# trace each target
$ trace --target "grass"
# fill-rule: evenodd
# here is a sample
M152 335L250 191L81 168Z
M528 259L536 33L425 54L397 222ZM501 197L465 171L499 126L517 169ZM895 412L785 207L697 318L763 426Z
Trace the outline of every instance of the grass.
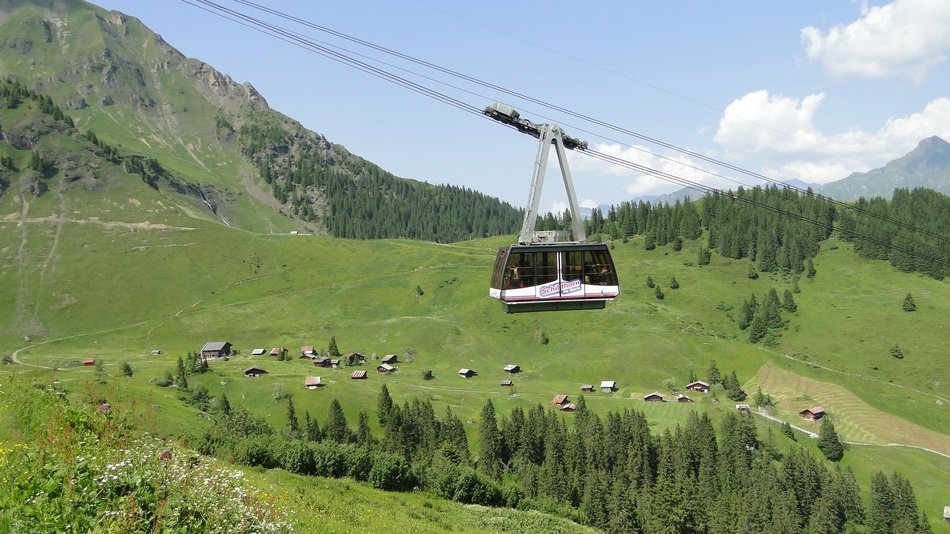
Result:
M59 381L80 403L103 398L127 407L150 432L188 438L205 424L180 402L176 390L159 388L153 383L174 368L176 358L212 340L230 340L244 355L212 364L212 373L194 378L214 395L224 394L279 426L285 424L286 394L293 394L299 415L307 412L322 421L331 398L338 398L352 423L360 411L373 412L380 385L386 383L398 403L422 394L441 412L449 406L467 425L472 436L480 408L490 399L502 417L514 408L548 404L555 393L580 394L580 384L617 380L617 392L586 394L587 405L599 413L627 408L643 410L658 431L682 423L690 410L705 410L715 418L733 407L701 396L693 405L643 403L643 394L683 386L692 372L701 377L713 359L724 374L735 371L751 395L757 385L780 400L779 411L790 419L805 405L825 404L845 438L870 443L907 443L947 451L949 363L942 357L946 339L941 329L950 311L948 283L898 272L885 263L861 260L845 245L830 240L816 259L817 278L799 280L798 312L787 315L788 325L772 344L750 345L735 323L740 303L754 291L760 300L772 286L781 293L795 283L791 277L765 274L755 281L747 279L748 262L714 257L711 266L694 266L698 242L687 243L680 253L664 247L645 252L641 238L612 245L624 293L604 311L505 315L485 291L495 250L511 237L477 240L448 246L401 240L367 242L298 235L265 235L223 226L180 197L148 188L141 180L116 168L102 168L97 179L108 186L101 190L55 188L41 197L24 196L14 187L0 198L0 276L0 310L0 353L13 354L27 365L4 368L43 382ZM368 381L350 381L347 369L318 370L305 361L277 362L246 357L255 347L327 346L332 335L342 352L401 356L397 374L377 375L370 359ZM270 374L252 381L243 377L242 369L259 360ZM319 373L328 385L317 392L302 389L303 376ZM105 374L76 364L89 356L104 361ZM913 293L919 311L907 314L899 308L907 292ZM658 302L645 281L649 275L664 289L667 298ZM904 473L915 484L928 484L928 471ZM115 378L125 360L136 370L132 378ZM888 354L894 342L902 345L906 358L897 361ZM460 367L475 368L479 376L464 380L456 374ZM512 362L524 370L511 378L501 369ZM928 457L924 451L901 451L904 455ZM435 379L423 380L422 369L432 370ZM515 382L511 389L498 386L507 377ZM674 275L682 288L668 289Z

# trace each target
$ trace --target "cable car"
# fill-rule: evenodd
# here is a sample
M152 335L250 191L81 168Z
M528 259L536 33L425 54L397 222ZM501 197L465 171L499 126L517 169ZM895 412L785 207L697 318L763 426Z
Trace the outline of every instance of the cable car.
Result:
M565 149L586 150L587 143L565 135L557 125L533 123L521 118L519 113L509 106L498 103L485 109L485 115L538 138L540 142L532 179L528 205L518 243L499 249L494 263L489 294L493 298L500 300L506 312L602 309L608 301L619 296L620 290L616 269L606 243L587 243L583 220L580 215L567 161ZM534 232L549 150L554 144L572 215L574 241L570 240L567 232Z
M491 282L490 296L500 300L507 312L602 309L606 302L619 296L619 286L614 265L606 244L554 243L549 244L515 244L499 250L495 260Z

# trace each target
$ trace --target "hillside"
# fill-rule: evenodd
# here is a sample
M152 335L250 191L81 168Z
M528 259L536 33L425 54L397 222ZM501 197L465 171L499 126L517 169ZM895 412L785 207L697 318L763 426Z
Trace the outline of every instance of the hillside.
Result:
M133 17L103 10L81 0L0 2L0 76L11 77L33 91L50 97L73 121L78 131L90 133L123 153L153 159L188 185L186 193L198 199L219 223L258 232L281 233L296 229L356 238L401 237L443 241L513 232L521 213L508 204L464 188L432 185L395 177L268 107L265 98L248 84L240 84L201 61L187 58Z
M775 405L743 420L756 422L738 453L779 471L802 457L837 477L851 468L865 504L878 471L906 478L935 532L950 532L941 515L950 481L950 371L945 324L950 314L950 282L859 255L842 234L831 205L785 192L757 189L659 208L626 204L590 225L610 242L624 294L601 311L505 315L486 292L494 254L513 239L511 235L445 243L403 239L359 240L334 237L428 237L440 241L501 232L518 211L469 191L399 180L271 110L257 92L177 53L133 19L73 0L0 3L0 71L20 82L0 81L0 373L0 468L20 475L16 491L0 495L0 530L9 511L48 480L73 497L72 468L89 485L146 433L174 443L175 459L209 443L223 400L276 430L290 427L290 407L327 430L336 403L353 433L385 442L390 431L380 421L379 397L384 384L397 405L429 406L439 419L450 409L475 455L488 400L503 424L517 413L540 413L546 424L543 436L572 454L602 439L627 455L633 448L608 441L618 433L610 413L643 413L641 451L668 470L683 466L662 448L703 415L723 436L737 411L722 385L688 403L643 401L653 391L673 398L693 376L705 378L712 363L737 379L752 404L760 387ZM409 529L421 531L570 531L581 527L546 514L455 504L427 492L379 492L353 477L339 480L291 475L280 462L241 469L258 503L271 503L305 532L318 516L326 531ZM560 491L549 466L559 464L559 447L548 446L551 458L535 472L532 507L579 520L612 515L588 504L606 501L606 471L565 482L564 487L589 489L556 501L541 498ZM191 388L163 385L180 360L210 341L230 341L241 354L210 361L210 372L187 376ZM848 447L840 463L826 462L806 433L820 428L797 413L822 405ZM764 305L771 294L786 295L779 323L754 344L741 324L752 295ZM583 428L576 413L559 413L550 403L556 393L578 402L582 385L616 380L616 392L585 392L585 407L608 423ZM332 342L342 353L364 353L366 365L323 369L297 355L306 344L328 352ZM721 517L736 517L760 500L727 497ZM513 474L500 482L506 502L527 502ZM289 347L291 360L251 355L254 348ZM398 355L397 373L376 373L377 359L386 354ZM742 485L748 496L777 487L778 478ZM96 449L99 463L85 472L76 452ZM415 215L432 210L472 226L420 219ZM734 200L746 194L773 210L753 211ZM910 192L937 207L947 203L937 192ZM239 462L252 455L221 446L221 458ZM676 491L700 496L705 485L693 480ZM461 450L440 449L433 462L465 456ZM304 376L321 375L321 389L304 389ZM627 495L618 482L609 489L613 504ZM482 214L437 209L468 203ZM78 500L95 519L103 503ZM814 218L793 224L776 209ZM44 444L41 462L22 443ZM422 459L411 467L413 477L431 465ZM253 365L268 371L254 379L244 374ZM151 474L162 471L151 444ZM353 369L370 371L366 380L352 380ZM662 501L644 500L643 507L663 510ZM511 362L523 369L514 376L502 370ZM917 310L905 312L906 295L912 295ZM459 368L475 369L479 374L463 380ZM108 416L96 411L104 400L112 406ZM383 217L364 219L366 205ZM782 421L802 429L786 435ZM422 233L400 235L401 224ZM660 300L648 277L666 296Z
M854 173L841 180L825 184L819 188L817 192L837 200L852 201L862 197L869 199L875 197L891 198L896 188L912 189L918 187L930 189L950 195L950 143L935 136L920 141L917 147L907 154L887 164L883 167L863 173Z
M816 259L817 277L799 282L798 310L772 346L750 345L736 325L738 309L750 293L791 287L792 279L775 274L748 279L748 261L713 257L710 267L695 265L698 243L687 241L680 253L665 245L645 252L641 236L613 248L625 294L604 311L508 316L484 295L494 250L504 239L444 246L404 241L357 242L306 236L255 236L210 222L190 227L122 227L63 220L55 248L49 240L55 228L50 219L38 218L0 234L0 249L17 260L19 276L3 276L0 296L35 314L29 341L15 328L4 327L0 347L24 364L9 368L46 382L57 379L79 403L93 395L130 410L153 432L188 436L205 426L172 390L155 385L179 357L211 340L230 340L243 354L226 362L213 362L211 374L194 378L215 398L223 394L277 426L285 424L286 394L291 392L299 414L310 413L324 424L329 403L337 398L353 425L359 411L374 413L380 385L386 383L398 403L422 395L440 412L451 406L473 437L480 407L491 398L501 415L549 402L554 393L578 394L580 384L615 379L621 388L613 394L588 393L587 406L598 412L628 407L640 409L658 430L684 423L691 409L674 403L645 404L641 396L684 384L691 371L701 375L713 359L722 370L735 370L750 395L758 385L778 400L776 415L801 427L796 414L805 405L821 404L834 415L842 439L871 444L850 449L845 458L865 488L875 469L896 470L909 478L932 519L950 468L947 458L911 448L883 448L891 442L950 453L947 435L947 363L942 356L946 339L940 327L950 310L947 283L902 273L882 262L860 259L845 243L826 241ZM326 386L316 393L302 390L303 377L315 372L309 361L259 361L247 355L256 347L315 345L324 350L333 336L342 352L400 355L399 373L351 381L347 369L321 370ZM97 380L95 370L77 364L87 357L101 359L107 376L117 376L122 361L136 369L134 378ZM507 362L522 366L512 391L497 386ZM704 400L693 407L720 420L732 405ZM263 365L270 374L254 381L244 378L241 371L252 364ZM665 289L666 299L658 302L644 281L650 275ZM908 315L899 307L908 291L914 295L919 311ZM461 366L479 370L479 377L465 381L456 375ZM902 361L888 354L895 341L905 349ZM667 289L670 276L680 281L680 290ZM16 320L12 310L5 310L4 324ZM424 381L421 370L430 369L436 378ZM550 341L540 345L537 332L543 332Z

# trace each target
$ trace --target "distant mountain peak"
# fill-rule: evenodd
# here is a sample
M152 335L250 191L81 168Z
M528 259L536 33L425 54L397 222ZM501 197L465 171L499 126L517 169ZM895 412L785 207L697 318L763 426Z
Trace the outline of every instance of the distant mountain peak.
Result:
M950 195L950 143L937 136L932 136L921 140L915 148L905 155L888 163L883 167L862 173L853 173L844 179L826 184L819 189L821 194L840 200L847 201L863 198L878 197L891 198L895 188L903 188L912 189L918 187L928 188Z

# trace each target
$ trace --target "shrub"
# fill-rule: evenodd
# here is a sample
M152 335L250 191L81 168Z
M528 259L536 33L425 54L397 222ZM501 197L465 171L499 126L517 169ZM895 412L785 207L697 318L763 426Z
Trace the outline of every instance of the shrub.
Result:
M281 467L290 472L309 475L314 473L315 467L314 453L310 446L301 440L297 439L288 439L279 445L281 452L280 459Z
M235 462L250 466L257 466L265 468L273 468L278 466L278 462L274 456L271 449L271 437L257 435L244 438L234 445L232 451Z
M376 455L373 459L373 464L368 476L368 482L375 488L390 491L394 491L410 489L414 485L414 481L410 471L410 466L401 456L391 453L387 453L383 452Z
M325 441L311 445L314 456L314 474L321 476L332 478L339 478L347 475L347 465L342 446L335 442L329 441Z

